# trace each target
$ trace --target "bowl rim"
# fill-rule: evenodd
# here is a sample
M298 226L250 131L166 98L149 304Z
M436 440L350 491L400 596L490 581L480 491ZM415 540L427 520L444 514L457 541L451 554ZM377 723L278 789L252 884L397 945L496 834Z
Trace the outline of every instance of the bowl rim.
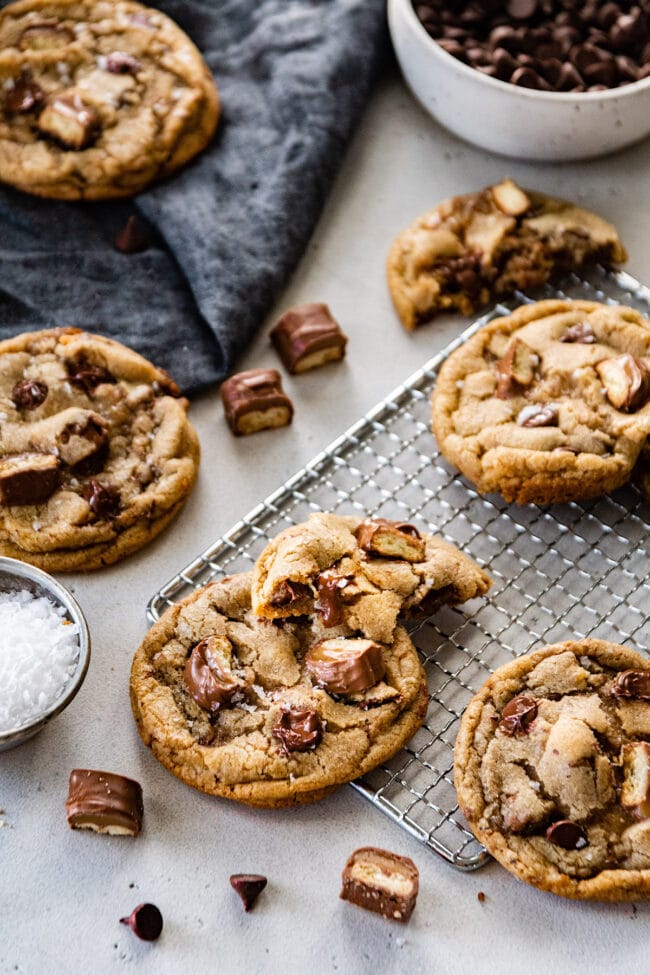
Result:
M90 661L91 647L89 628L84 614L77 600L65 586L52 576L35 566L7 556L0 556L0 571L12 576L19 580L27 580L37 583L56 602L64 608L68 617L78 626L79 648L79 655L74 673L63 692L49 708L27 722L13 728L0 732L0 743L8 742L13 738L20 739L30 737L31 733L61 712L74 698L80 689L87 673Z
M645 89L650 91L650 76L627 85L594 92L550 92L513 85L485 74L467 65L447 52L430 36L417 16L411 0L388 0L390 8L402 8L412 27L416 29L436 56L449 67L453 67L462 75L492 87L496 92L500 91L520 95L531 100L546 100L550 103L578 104L626 97L631 94L635 94Z

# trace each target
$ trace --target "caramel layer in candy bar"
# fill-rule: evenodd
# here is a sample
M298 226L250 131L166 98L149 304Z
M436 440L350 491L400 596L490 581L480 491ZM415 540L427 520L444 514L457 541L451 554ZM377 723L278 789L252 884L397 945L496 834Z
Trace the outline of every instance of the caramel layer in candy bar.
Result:
M347 339L326 304L314 303L298 306L289 310L283 315L270 333L271 339L284 365L290 373L297 374L322 366L329 362L341 360L344 356Z
M118 774L86 769L75 769L70 773L69 794L66 803L67 820L70 827L74 829L89 829L96 832L114 835L138 835L142 827L143 813L143 800L141 785L136 781Z
M266 429L284 426L291 422L293 415L293 405L282 388L280 374L275 369L255 369L235 374L221 385L221 396L227 421L233 433L238 436L252 434Z
M404 922L408 921L415 906L419 885L419 876L417 868L411 859L387 851L372 847L357 849L349 858L342 873L342 885L341 898L369 910L376 912L388 919Z

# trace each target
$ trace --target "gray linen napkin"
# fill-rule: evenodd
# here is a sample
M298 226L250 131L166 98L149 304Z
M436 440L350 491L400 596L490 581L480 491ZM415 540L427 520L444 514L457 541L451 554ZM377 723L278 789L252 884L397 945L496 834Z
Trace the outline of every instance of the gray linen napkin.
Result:
M252 336L304 251L385 50L384 0L159 0L157 6L179 23L198 45L215 76L223 103L218 135L206 152L177 175L128 202L81 204L43 200L0 187L0 339L30 328L76 325L119 339L168 369L188 394L222 380ZM114 250L113 239L135 208L148 229L153 245L144 253L125 255Z

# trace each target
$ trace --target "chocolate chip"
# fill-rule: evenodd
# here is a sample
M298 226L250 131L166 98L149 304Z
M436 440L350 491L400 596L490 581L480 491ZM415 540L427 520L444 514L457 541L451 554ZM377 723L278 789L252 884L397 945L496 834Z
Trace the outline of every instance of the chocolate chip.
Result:
M267 878L262 875L237 874L230 877L230 884L240 897L243 903L246 912L250 911L260 894L267 885Z
M92 479L84 486L83 495L89 506L96 517L101 520L109 520L116 517L119 513L121 505L121 499L119 491L115 487L102 485L99 481Z
M95 389L100 385L105 383L112 384L116 384L116 379L105 367L89 363L83 358L73 362L67 362L66 366L70 383L75 386L83 390L87 396L91 397Z
M11 394L11 399L17 409L22 410L31 410L36 408L44 402L48 394L48 387L44 382L36 380L25 379L16 383Z
M312 591L309 585L289 580L283 580L275 591L269 603L274 607L282 608L297 604L306 599L312 600Z
M596 342L596 337L591 326L588 322L580 322L568 327L564 333L560 337L560 341L566 343L570 343L591 344Z
M484 903L486 899L486 895L483 891L479 891L477 894L477 898L480 903Z
M535 13L537 8L537 4L536 0L506 0L506 10L509 15L515 19L527 19L532 17Z
M149 239L142 226L135 215L131 215L124 226L115 237L114 246L120 253L130 254L146 251L150 245Z
M312 750L318 746L322 740L323 728L321 720L317 712L313 710L284 707L277 722L272 731L273 735L279 739L285 754Z
M139 939L147 941L153 941L158 939L163 929L163 919L160 910L154 905L150 903L144 903L137 906L128 917L124 917L120 919L120 923L127 925Z
M129 74L135 76L138 72L142 70L142 64L136 57L124 52L112 52L106 59L106 70L114 74Z
M585 831L577 824L569 820L560 820L550 825L546 831L546 837L549 841L562 848L568 850L578 850L582 849L588 845L588 840Z
M6 115L26 114L40 111L45 101L45 94L42 88L28 77L22 77L14 83L13 87L6 92L4 106Z
M509 736L513 736L528 733L530 726L537 716L537 701L527 694L521 694L510 700L503 709L498 727L500 731Z
M511 83L536 90L569 91L601 90L635 82L650 74L644 70L650 62L649 13L639 5L625 7L615 3L585 3L573 5L555 0L506 0L500 3L468 3L446 4L441 0L415 4L416 14L429 32L450 54L481 72ZM503 51L518 62L513 66L503 56Z
M650 701L650 671L627 670L619 673L611 688L612 694L617 697L646 700Z

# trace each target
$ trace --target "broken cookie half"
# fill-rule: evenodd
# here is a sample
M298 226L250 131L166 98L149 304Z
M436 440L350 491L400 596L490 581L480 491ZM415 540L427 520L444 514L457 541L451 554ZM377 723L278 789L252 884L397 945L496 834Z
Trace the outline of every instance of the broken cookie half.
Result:
M491 581L482 569L452 545L432 535L421 533L414 525L380 518L364 518L319 512L312 515L307 522L288 528L271 541L259 557L253 575L252 598L255 613L270 620L314 614L324 629L331 631L342 624L371 641L391 642L399 615L429 615L441 605L461 603L486 593Z
M613 265L625 262L627 255L614 226L596 214L571 203L521 188L513 180L507 179L497 185L449 199L421 216L395 239L388 256L387 272L390 291L401 321L409 331L428 321L441 311L457 311L469 316L493 300L517 291L538 288L557 272L575 271L594 263Z

